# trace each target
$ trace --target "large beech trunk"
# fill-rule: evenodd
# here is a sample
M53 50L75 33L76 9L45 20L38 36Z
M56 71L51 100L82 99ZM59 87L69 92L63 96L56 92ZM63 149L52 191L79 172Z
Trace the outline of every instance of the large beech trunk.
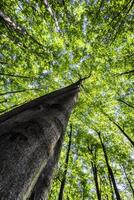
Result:
M79 89L80 80L78 82L72 85L62 89L41 97L23 105L5 114L0 117L0 196L1 200L25 200L27 199L36 200L40 199L45 200L47 199L49 189L52 177L52 173L55 166L58 161L60 151L62 144L63 137L68 121L69 117L77 96ZM39 190L40 195L37 195L37 187Z
M29 198L27 199L30 200L46 200L48 197L49 192L51 183L53 178L53 173L56 166L58 162L59 157L62 144L63 140L63 136L62 138L61 136L57 143L54 149L54 153L50 157L48 161L46 166L45 167L42 171L35 185Z

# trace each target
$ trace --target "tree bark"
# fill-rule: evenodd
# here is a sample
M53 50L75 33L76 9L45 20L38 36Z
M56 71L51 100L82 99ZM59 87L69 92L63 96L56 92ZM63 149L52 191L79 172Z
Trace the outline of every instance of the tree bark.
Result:
M114 200L114 193L111 180L110 175L108 172L108 177L110 186L111 194L111 200Z
M98 176L98 172L96 162L96 150L95 148L95 152L93 155L93 150L91 145L91 149L88 145L88 150L91 155L92 155L92 159L93 159L91 162L92 170L95 184L96 190L96 192L98 200L101 200L101 193L99 187Z
M79 91L79 87L80 81L72 85L62 89L41 97L23 105L5 114L0 117L0 196L2 200L8 199L9 200L24 200L28 199L34 190L34 187L42 175L46 177L45 184L47 184L48 189L51 181L47 181L50 179L48 174L43 174L47 172L49 168L54 166L58 159L58 153L61 146L56 147L57 143L64 134L68 121L71 111L75 103L76 98ZM47 196L47 191L44 195ZM46 197L42 198L47 199Z
M98 179L98 174L97 167L95 163L91 162L92 168L94 179L96 190L96 192L98 200L101 200L101 196L99 188Z
M56 168L58 162L61 149L63 140L63 136L61 136L61 137L58 141L54 149L54 153L53 154L49 159L46 166L45 167L42 171L37 181L29 198L27 199L30 200L47 200L50 188L51 182L52 182L54 169Z
M63 174L63 178L62 179L59 193L58 200L63 200L64 189L66 181L66 176L68 168L69 157L70 153L71 146L72 134L72 125L69 127L71 128L69 136L69 140L67 152L65 162L65 169Z
M107 167L108 171L109 174L113 185L116 197L117 200L121 200L121 198L117 187L113 172L108 160L107 151L106 153L106 148L102 140L100 132L97 132L98 135L100 140L104 155Z

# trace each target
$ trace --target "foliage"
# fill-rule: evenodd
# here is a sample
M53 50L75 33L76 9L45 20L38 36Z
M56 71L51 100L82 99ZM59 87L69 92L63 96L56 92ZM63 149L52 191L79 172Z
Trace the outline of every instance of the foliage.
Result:
M114 173L117 184L121 196L123 200L132 199L132 191L128 180L131 180L132 174L133 149L131 144L116 125L106 116L108 115L115 122L119 124L131 139L134 140L133 131L134 133L133 120L134 113L133 96L133 78L134 72L133 65L134 61L133 52L133 29L132 25L133 21L133 0L106 0L108 1L100 0L69 0L66 1L62 0L37 1L33 0L9 0L5 1L0 1L1 9L0 13L1 25L0 82L0 110L1 114L23 103L52 91L70 84L82 77L88 76L91 72L91 77L84 82L79 95L79 99L70 120L73 126L73 138L64 195L66 199L97 199L91 166L91 162L92 158L88 151L88 145L97 145L97 158L96 162L97 166L101 191L102 199L111 199L111 190L104 156L96 130L101 132L107 151L109 161ZM64 170L64 159L68 142L67 134L66 136L60 160L50 195L50 199L56 199L58 195L62 173ZM125 176L123 166L127 175L128 179Z

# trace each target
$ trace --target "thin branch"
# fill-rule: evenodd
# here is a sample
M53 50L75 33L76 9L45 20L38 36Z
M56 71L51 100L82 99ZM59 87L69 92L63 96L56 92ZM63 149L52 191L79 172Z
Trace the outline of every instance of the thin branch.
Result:
M103 111L102 112L115 126L116 124L116 128L117 126L118 128L128 140L129 140L133 147L134 147L134 142L127 134L120 125L113 120L108 114Z
M8 101L6 99L2 101L0 101L0 104L5 103Z
M104 0L101 0L99 8L96 13L95 19L96 18L97 19L99 17L101 9L102 8L104 4Z
M18 23L13 22L10 18L10 17L7 16L4 12L0 11L0 17L5 24L8 29L11 30L9 28L10 26L13 30L18 31L23 35L27 35L28 36L36 43L43 48L45 48L46 49L44 45L42 44L31 35L29 34L27 30L23 27L22 28L19 24L18 26Z
M92 74L91 71L89 75L82 78L80 74L78 72L79 80L77 81L78 85L80 83L81 85L84 80L85 82L85 80L90 78Z
M26 89L13 91L9 91L4 93L0 93L0 96L3 96L9 94L13 94L18 93L25 92L33 90L40 91L42 89L32 88L30 89Z
M119 101L134 109L134 106L128 103L121 99L118 99L118 101Z
M0 73L0 76L5 76L14 77L23 78L30 79L34 79L36 77L31 77L20 75L12 74Z
M133 194L133 198L134 196L134 189L132 185L131 181L128 176L126 172L125 168L122 164L121 166L122 168L128 182Z
M43 0L44 4L46 8L50 14L52 18L55 23L56 28L57 32L61 32L58 21L54 12L50 6L47 0Z
M5 65L3 64L8 64L8 63L1 61L0 60L0 64Z
M134 75L134 70L129 70L131 71L126 71L121 73L115 74L115 76L128 75L129 74Z

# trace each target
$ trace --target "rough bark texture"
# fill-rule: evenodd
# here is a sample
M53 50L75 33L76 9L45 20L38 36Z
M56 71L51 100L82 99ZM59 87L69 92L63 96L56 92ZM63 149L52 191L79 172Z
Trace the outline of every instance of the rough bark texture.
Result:
M36 184L40 178L45 176L47 187L48 189L50 184L49 175L46 171L57 162L58 157L58 153L60 148L56 146L64 133L72 108L75 102L76 97L79 90L79 82L75 83L75 84L39 98L23 105L5 114L0 117L0 196L1 200L25 200L29 198L34 189L33 189ZM55 162L55 153L57 157ZM44 191L44 195L48 196L47 195ZM46 173L44 176L44 169Z
M37 181L29 198L27 199L30 200L47 200L50 188L51 183L53 178L53 173L56 166L58 162L59 157L62 144L63 140L63 136L62 138L61 136L57 143L54 149L54 153L53 154L49 159L46 166L45 167L42 171Z

